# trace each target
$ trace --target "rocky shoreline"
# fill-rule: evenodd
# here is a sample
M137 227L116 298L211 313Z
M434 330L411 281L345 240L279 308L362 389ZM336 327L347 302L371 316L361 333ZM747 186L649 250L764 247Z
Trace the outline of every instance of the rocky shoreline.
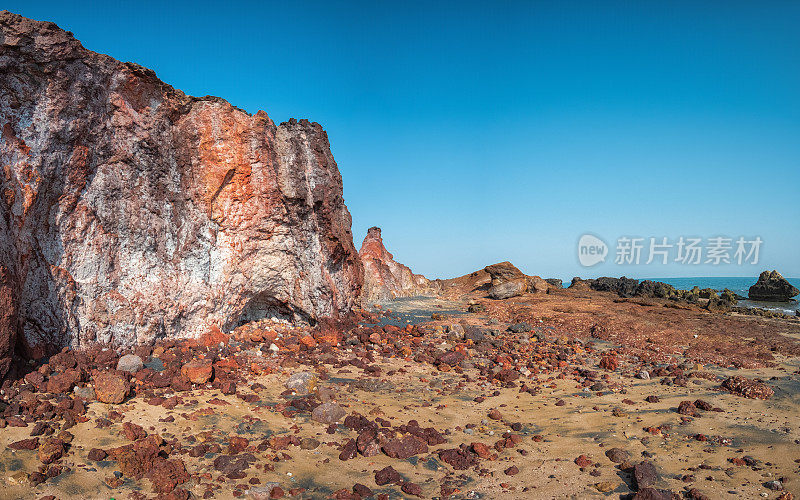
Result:
M799 429L795 421L800 383L800 322L711 312L696 305L678 309L639 299L622 299L612 292L562 290L498 300L462 288L459 298L414 297L397 303L398 311L383 308L355 313L348 322L325 322L313 328L266 320L241 326L230 335L217 332L193 341L173 340L121 351L95 346L85 351L66 350L43 363L30 364L22 378L4 385L0 461L11 493L36 492L36 497L215 498L494 498L566 497L715 498L731 495L788 499L797 492ZM470 302L484 305L481 313L467 313ZM674 330L700 333L675 336Z

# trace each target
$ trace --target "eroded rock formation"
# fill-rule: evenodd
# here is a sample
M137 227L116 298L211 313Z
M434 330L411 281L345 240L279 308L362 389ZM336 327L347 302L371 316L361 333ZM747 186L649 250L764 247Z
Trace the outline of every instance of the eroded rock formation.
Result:
M12 321L28 354L36 355L93 340L126 344L161 337L198 335L214 325L227 330L246 320L277 316L308 320L347 312L359 299L363 271L352 241L351 218L342 198L342 179L329 148L327 135L319 124L293 120L276 126L263 110L252 116L217 97L190 97L159 80L151 70L87 50L70 34L51 23L34 21L5 11L0 12L0 241L0 301L16 304L18 311L0 315L0 350L7 348Z
M751 300L772 301L787 301L800 294L800 290L792 285L779 273L775 270L770 272L766 271L762 272L756 284L749 288L748 296Z
M368 231L359 252L364 268L364 298L369 301L379 301L399 297L421 295L434 293L434 286L432 282L423 276L412 272L410 268L395 261L393 255L384 247L380 227L372 227Z

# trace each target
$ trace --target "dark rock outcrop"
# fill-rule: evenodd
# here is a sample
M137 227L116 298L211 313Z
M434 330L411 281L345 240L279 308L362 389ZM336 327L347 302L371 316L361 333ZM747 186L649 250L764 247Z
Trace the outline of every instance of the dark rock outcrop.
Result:
M4 11L0 12L0 247L0 302L17 306L0 311L0 366L5 361L17 330L23 347L32 357L97 340L126 345L166 337L199 335L216 326L226 331L246 321L275 316L309 321L345 313L358 303L364 273L352 241L351 218L342 198L342 180L322 126L300 119L276 126L263 110L253 116L216 97L193 98L159 80L151 70L90 51L53 23L38 22Z
M364 298L368 301L378 301L400 297L434 294L436 286L422 275L413 273L409 267L395 261L393 255L385 248L379 227L371 227L363 241L359 254L364 268Z
M800 294L800 290L793 286L779 273L775 270L770 272L766 271L762 272L759 277L757 283L750 287L748 295L749 299L753 300L768 301L787 301L796 295Z

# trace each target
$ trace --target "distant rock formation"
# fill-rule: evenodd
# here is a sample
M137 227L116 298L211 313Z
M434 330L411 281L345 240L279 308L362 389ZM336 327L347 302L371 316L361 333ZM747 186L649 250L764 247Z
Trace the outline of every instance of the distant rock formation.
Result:
M23 349L36 356L95 340L123 344L152 341L156 337L195 336L215 325L225 330L252 319L274 316L308 320L345 313L358 303L363 273L352 239L351 218L342 197L342 180L321 125L296 119L276 126L263 110L252 116L217 97L193 98L159 80L151 70L90 51L53 23L37 22L2 10L0 17L0 303L0 360L6 359L17 332Z
M379 227L370 227L359 251L364 270L364 279L363 296L367 301L372 302L387 300L392 298L435 294L435 286L431 281L419 274L414 274L409 267L395 261L393 255L385 248Z
M506 299L526 293L547 293L550 288L557 288L538 276L528 276L523 273L511 263L508 261L487 266L483 269L491 276L491 282L488 294L490 298L498 300Z
M750 300L769 301L789 301L791 298L800 294L800 290L793 286L779 273L775 270L771 271L765 271L761 273L757 282L749 288L748 296Z

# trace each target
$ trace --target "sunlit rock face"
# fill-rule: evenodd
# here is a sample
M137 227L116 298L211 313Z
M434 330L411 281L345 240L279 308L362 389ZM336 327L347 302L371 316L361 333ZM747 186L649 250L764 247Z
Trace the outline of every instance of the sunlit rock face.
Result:
M364 296L367 301L375 302L400 297L435 294L436 285L422 275L413 273L410 268L395 261L393 255L385 248L379 227L372 227L368 231L359 252L364 268Z
M342 198L342 179L329 148L327 135L319 124L293 120L276 126L263 110L252 116L217 97L190 97L159 80L151 70L84 49L78 41L52 23L36 22L5 11L0 16L0 251L4 298L16 306L14 321L21 345L32 356L94 340L123 344L150 341L157 337L196 336L215 326L226 330L250 320L273 316L311 321L348 312L357 302L364 276L352 239L351 218Z

